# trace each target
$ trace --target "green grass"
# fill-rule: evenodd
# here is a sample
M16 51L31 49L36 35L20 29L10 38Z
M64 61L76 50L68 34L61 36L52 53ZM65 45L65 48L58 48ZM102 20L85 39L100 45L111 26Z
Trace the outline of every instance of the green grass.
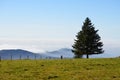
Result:
M14 60L12 61L8 60L4 60L0 62L0 80L120 80L120 59L118 58L113 58L109 59L67 59L59 60L61 59L55 60Z

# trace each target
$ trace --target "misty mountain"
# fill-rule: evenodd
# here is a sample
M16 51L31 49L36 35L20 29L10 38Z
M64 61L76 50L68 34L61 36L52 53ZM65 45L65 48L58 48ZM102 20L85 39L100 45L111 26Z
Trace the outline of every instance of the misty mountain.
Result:
M45 55L53 57L60 58L62 56L65 58L73 58L74 56L73 51L72 53L71 49L65 48L63 48L55 51L47 52L46 51Z

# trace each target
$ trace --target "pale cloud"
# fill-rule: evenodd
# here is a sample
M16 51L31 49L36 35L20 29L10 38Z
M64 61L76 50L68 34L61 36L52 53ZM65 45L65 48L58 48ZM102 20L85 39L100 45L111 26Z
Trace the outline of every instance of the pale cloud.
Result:
M13 44L15 45L9 44L3 44L1 45L0 46L0 50L13 49L19 49L28 50L32 52L39 53L43 53L45 51L43 50L38 48L40 47L33 46L25 45Z
M43 53L47 51L52 51L57 50L61 48L72 48L72 43L73 45L74 41L73 39L0 39L0 50L5 49L22 49L27 50L33 52L39 53ZM105 53L112 53L114 51L115 53L115 50L117 54L118 53L120 52L119 50L120 46L120 42L119 42L120 40L112 39L104 39L102 40L104 45L103 48L105 51Z
M0 47L1 51L3 49L22 49L27 50L38 53L42 53L46 51L51 51L56 50L62 48L71 48L71 46L73 42L72 40L68 39L69 40L65 39L0 39Z

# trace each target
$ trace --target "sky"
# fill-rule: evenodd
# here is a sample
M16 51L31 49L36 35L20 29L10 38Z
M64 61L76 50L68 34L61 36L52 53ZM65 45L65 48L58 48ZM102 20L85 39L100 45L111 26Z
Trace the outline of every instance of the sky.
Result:
M40 52L56 50L62 48L73 48L71 47L74 42L75 36L77 32L81 30L82 25L86 17L90 18L95 27L95 29L99 29L99 32L98 32L101 37L101 41L102 41L104 45L104 49L106 53L110 52L115 53L120 53L120 49L119 51L120 45L120 17L120 0L70 0L0 0L0 49L23 49L35 52Z

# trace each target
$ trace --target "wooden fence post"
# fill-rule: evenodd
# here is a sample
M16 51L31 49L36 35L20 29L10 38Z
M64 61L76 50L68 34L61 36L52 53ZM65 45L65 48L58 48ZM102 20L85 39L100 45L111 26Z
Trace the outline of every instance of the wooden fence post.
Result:
M61 59L63 59L63 56L61 56Z
M21 54L20 56L20 61L21 59Z
M35 55L35 61L36 59L36 53Z
M10 56L11 62L12 60L12 53Z
M0 63L1 61L1 55L0 57Z
M29 55L28 54L27 59L29 59Z

